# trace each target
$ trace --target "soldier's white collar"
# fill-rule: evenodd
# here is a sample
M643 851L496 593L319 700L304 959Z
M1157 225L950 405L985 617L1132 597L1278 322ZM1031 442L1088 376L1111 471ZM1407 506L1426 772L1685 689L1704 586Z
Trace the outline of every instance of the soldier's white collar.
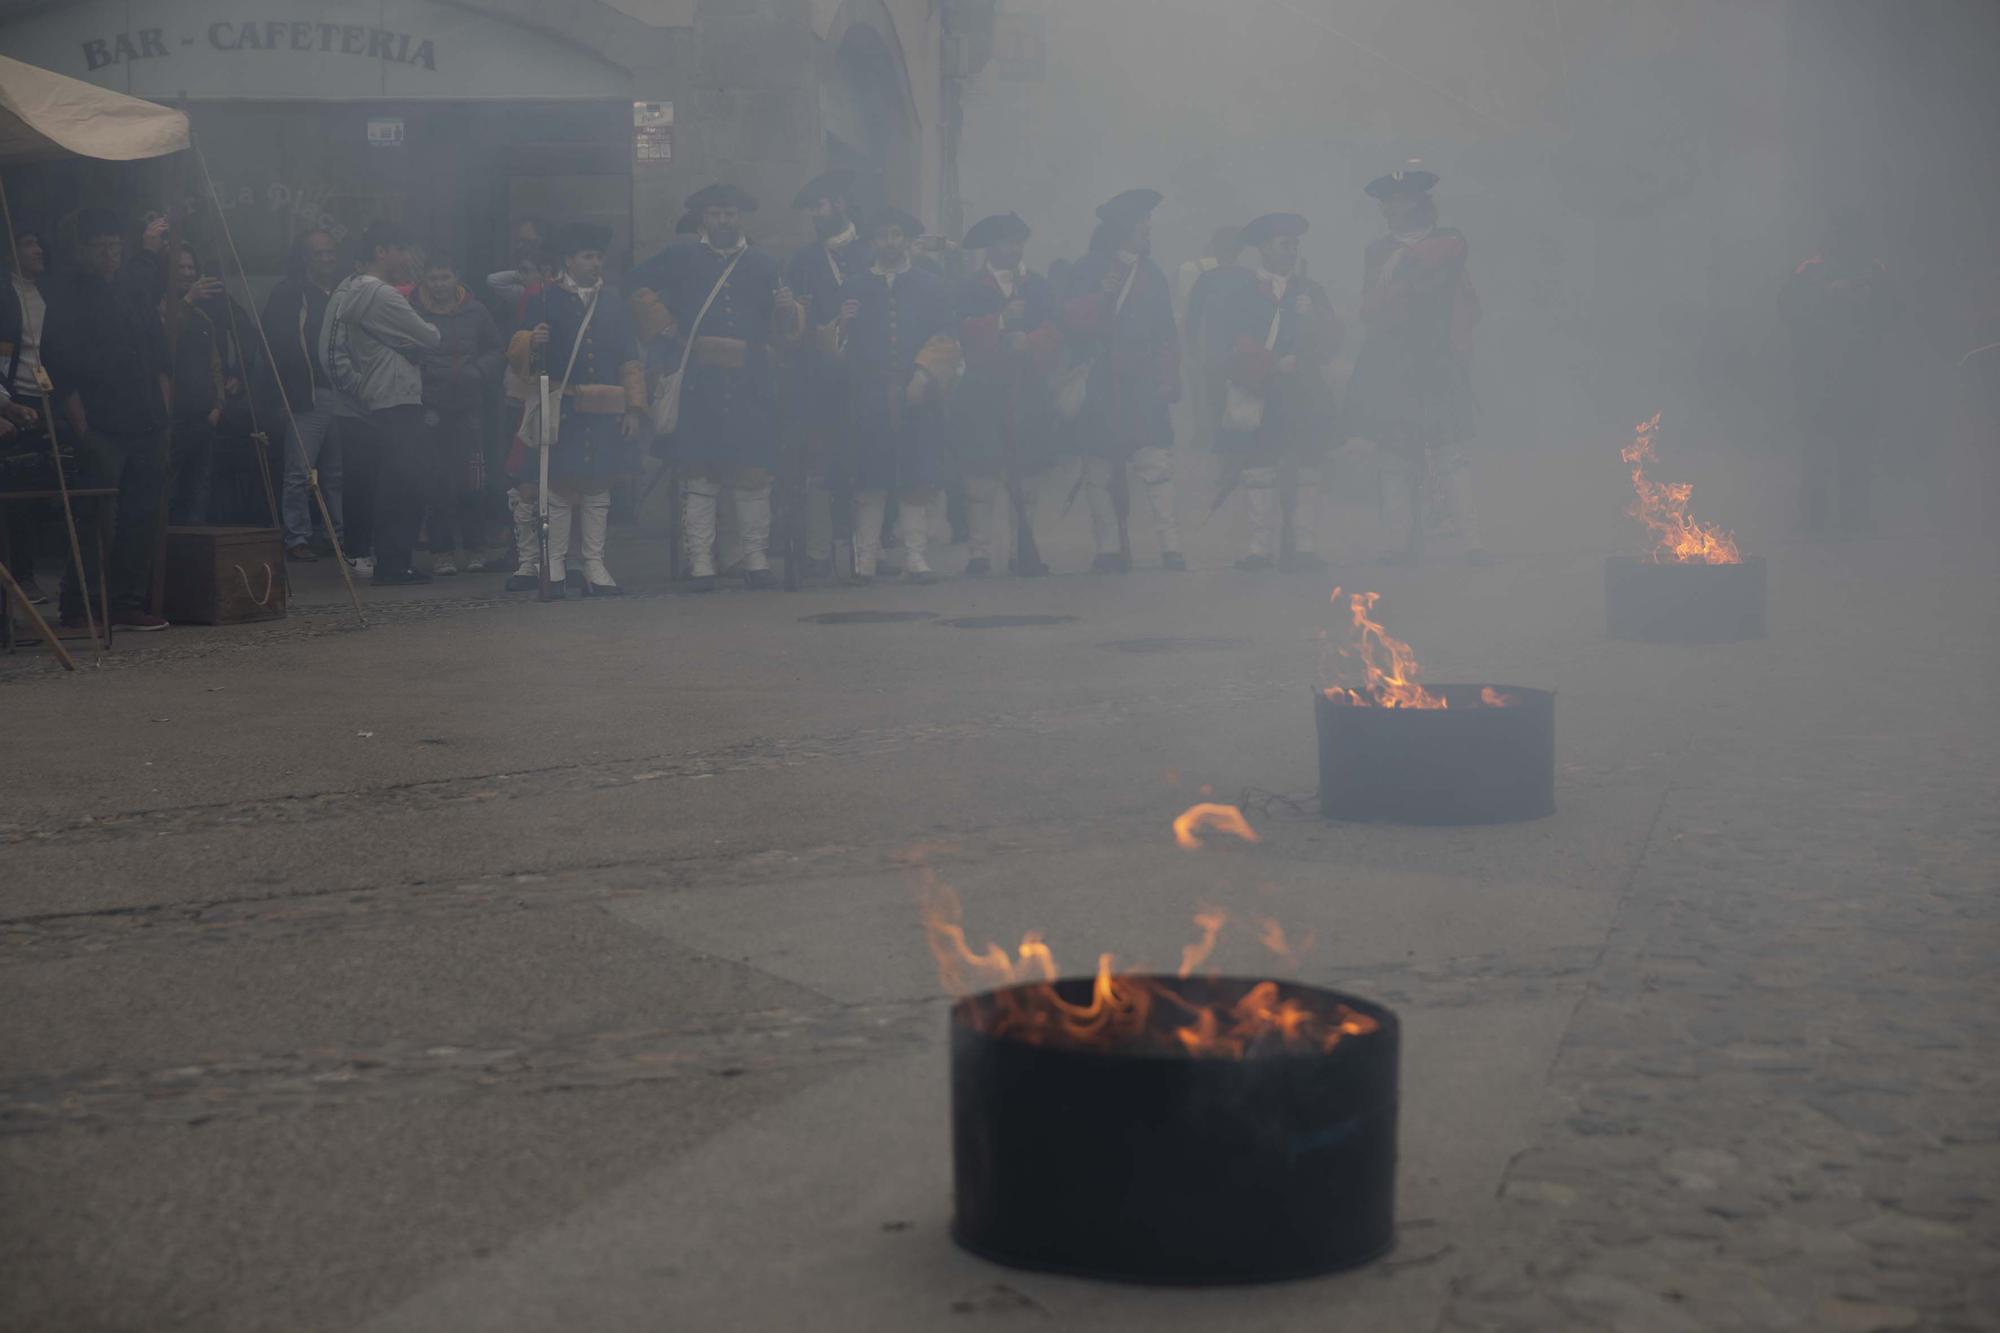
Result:
M713 252L726 257L736 254L747 248L748 242L747 235L739 233L736 244L728 249L723 249L714 245L705 230L701 235L702 244Z

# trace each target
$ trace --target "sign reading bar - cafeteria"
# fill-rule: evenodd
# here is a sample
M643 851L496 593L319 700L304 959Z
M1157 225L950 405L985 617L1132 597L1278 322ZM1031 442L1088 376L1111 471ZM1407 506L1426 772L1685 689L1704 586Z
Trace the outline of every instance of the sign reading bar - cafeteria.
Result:
M0 43L12 57L139 96L165 100L344 100L387 99L511 100L616 97L627 90L627 73L551 35L448 0L152 0L84 0L45 8L0 23Z

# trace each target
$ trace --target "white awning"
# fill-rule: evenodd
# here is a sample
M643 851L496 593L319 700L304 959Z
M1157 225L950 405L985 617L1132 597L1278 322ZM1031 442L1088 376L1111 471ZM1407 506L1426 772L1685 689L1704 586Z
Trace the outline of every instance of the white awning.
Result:
M0 55L0 164L16 164L74 155L107 160L134 160L166 155L189 147L189 126L186 114Z

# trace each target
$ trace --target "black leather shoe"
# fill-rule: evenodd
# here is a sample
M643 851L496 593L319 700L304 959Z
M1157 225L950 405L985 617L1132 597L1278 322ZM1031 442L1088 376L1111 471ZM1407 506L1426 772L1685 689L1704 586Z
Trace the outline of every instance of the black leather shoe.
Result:
M1316 573L1328 570L1329 565L1325 558L1315 552L1296 552L1284 562L1284 567L1287 572L1309 572Z
M769 590L777 587L779 583L777 576L769 568L763 569L748 569L741 571L741 577L746 588L753 590Z
M596 584L586 581L583 586L583 596L588 597L616 597L624 595L624 590L614 583Z
M981 578L989 576L991 572L991 561L985 557L977 557L967 561L963 572L966 577Z
M511 592L530 592L538 590L539 584L539 575L515 573L508 576L503 586L504 591Z
M1092 572L1101 573L1117 573L1121 574L1129 572L1129 559L1118 553L1101 553L1093 560Z
M1161 560L1163 568L1169 571L1184 572L1187 568L1184 556L1179 551L1168 551L1162 553Z
M688 591L697 594L706 594L713 593L717 586L717 580L715 575L693 576L688 582Z
M1263 555L1252 555L1240 558L1235 563L1235 568L1241 571L1250 572L1260 572L1272 570L1276 566L1271 556Z
M1037 561L1025 564L1017 560L1011 560L1009 564L1009 572L1019 577L1031 578L1048 576L1052 572L1050 566L1043 562Z

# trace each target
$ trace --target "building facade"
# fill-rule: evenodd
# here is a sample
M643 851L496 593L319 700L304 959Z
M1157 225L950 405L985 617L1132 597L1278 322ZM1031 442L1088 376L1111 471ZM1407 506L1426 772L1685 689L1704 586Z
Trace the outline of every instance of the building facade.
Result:
M17 0L0 4L0 45L16 58L141 97L184 106L252 278L273 275L295 237L319 226L346 236L379 217L396 218L473 269L503 261L508 220L523 215L590 218L611 224L620 250L643 257L668 239L687 195L715 178L735 180L763 201L753 234L780 247L805 237L805 223L786 208L800 183L832 164L878 169L893 200L935 220L947 178L940 113L946 14L931 0L255 0L248 6L225 0ZM209 207L197 164L178 159L120 170L115 187L92 164L66 164L29 175L21 190L56 215L80 202L179 203L193 218Z

